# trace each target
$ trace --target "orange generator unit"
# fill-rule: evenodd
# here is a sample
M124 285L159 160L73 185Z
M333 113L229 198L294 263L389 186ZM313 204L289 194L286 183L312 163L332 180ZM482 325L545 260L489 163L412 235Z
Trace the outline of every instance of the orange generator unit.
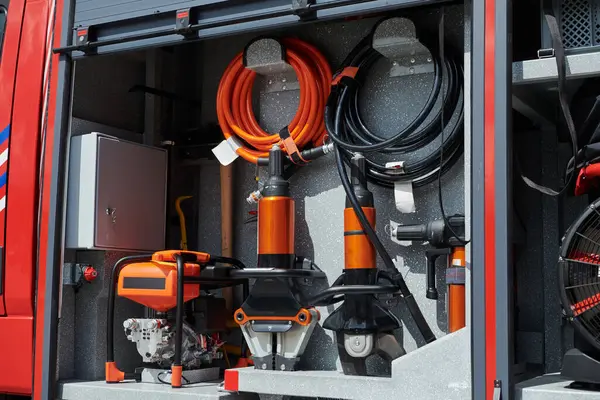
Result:
M224 343L212 336L196 332L192 326L184 321L184 303L199 297L202 283L204 289L215 289L240 284L247 285L247 279L230 277L230 271L244 269L244 265L236 259L214 256L200 252L168 250L148 255L125 257L118 261L113 268L108 299L106 382L115 383L133 379L137 381L167 383L176 388L181 387L183 382L194 383L218 378L219 368L212 365L214 359L219 358L222 353L218 350ZM123 326L128 339L136 344L138 352L146 363L158 364L158 368L140 368L133 372L124 372L119 370L114 360L114 312L116 295L133 301L148 307L153 315L149 318L130 318L124 321ZM219 263L228 265L215 266Z

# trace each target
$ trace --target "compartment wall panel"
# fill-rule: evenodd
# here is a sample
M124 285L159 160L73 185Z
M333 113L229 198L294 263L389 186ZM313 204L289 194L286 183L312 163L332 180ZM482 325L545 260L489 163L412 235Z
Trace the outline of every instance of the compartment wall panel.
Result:
M329 285L341 274L343 267L343 214L345 195L340 183L333 157L325 157L301 169L291 180L291 191L296 203L296 253L311 259L327 273ZM440 338L447 329L446 316L446 289L441 264L438 270L438 288L441 299L437 302L425 298L425 247L418 242L406 247L392 242L385 232L385 227L393 222L404 224L422 223L441 218L438 200L437 182L414 190L417 212L413 214L402 214L394 208L393 190L372 185L377 211L377 232L402 273L436 335ZM423 105L431 87L432 75L423 75L389 78L390 61L384 60L379 62L369 75L361 105L365 121L376 133L397 133L415 117ZM377 19L366 19L358 21L307 25L301 30L290 30L279 34L295 35L316 45L327 57L334 71L346 55L361 38L368 33ZM240 159L234 163L236 180L234 200L234 254L250 266L256 265L256 224L244 222L255 207L245 203L246 195L257 188L254 181L255 167ZM214 100L220 76L230 61L254 35L244 35L203 42L204 59L211 60L203 65L203 106L202 114L204 122L216 121ZM220 204L218 164L200 166L200 183L199 248L209 252L220 251ZM287 91L262 94L258 78L254 89L257 96L256 115L262 127L271 132L279 131L292 117L296 110L298 91ZM333 334L319 326L315 330L302 359L302 367L308 369L340 369ZM464 162L462 157L442 179L445 210L447 214L464 213ZM400 304L393 309L405 325L397 334L409 352L424 344L405 307ZM451 7L446 10L446 39L462 52L462 7ZM415 13L416 18L430 18L429 22L434 28L436 19L432 10ZM383 371L383 364L375 357L370 360L370 371ZM323 288L318 282L302 289L303 293L311 294ZM320 308L322 321L333 311L333 307Z

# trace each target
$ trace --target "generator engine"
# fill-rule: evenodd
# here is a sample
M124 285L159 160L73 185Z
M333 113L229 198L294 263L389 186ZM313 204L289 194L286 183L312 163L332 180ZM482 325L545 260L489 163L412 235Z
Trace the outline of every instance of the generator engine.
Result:
M169 323L167 319L141 319L131 318L124 321L123 325L127 339L136 344L138 352L143 359L143 363L153 363L162 368L169 368L173 362L175 351L175 345L174 341L175 331L174 325ZM210 366L214 360L222 358L222 353L217 350L225 343L219 340L218 335L209 336L204 334L197 333L192 326L184 322L182 337L182 363L184 368L192 369Z

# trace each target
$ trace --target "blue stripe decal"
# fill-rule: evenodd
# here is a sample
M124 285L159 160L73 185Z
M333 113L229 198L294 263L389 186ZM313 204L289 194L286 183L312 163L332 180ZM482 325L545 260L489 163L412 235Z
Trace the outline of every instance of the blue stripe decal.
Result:
M5 173L0 176L0 188L4 187L6 185L7 179L7 174Z
M7 127L3 129L0 133L0 144L4 144L5 141L8 140L10 131L10 125L7 126Z

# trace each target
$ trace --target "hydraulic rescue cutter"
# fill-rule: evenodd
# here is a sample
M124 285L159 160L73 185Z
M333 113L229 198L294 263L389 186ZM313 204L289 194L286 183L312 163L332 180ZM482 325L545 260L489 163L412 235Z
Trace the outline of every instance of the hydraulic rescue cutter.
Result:
M366 357L376 353L388 361L395 359L405 354L405 350L398 342L393 334L393 330L401 328L401 323L372 293L368 293L368 287L377 285L378 275L376 260L376 251L361 225L349 199L347 199L344 214L344 271L338 282L346 288L365 286L367 294L345 294L344 301L324 322L323 327L336 333L339 355L344 373L350 375L366 375ZM373 194L368 190L364 156L357 154L351 158L351 182L354 193L371 226L375 226L376 213ZM398 290L392 286L391 291ZM385 285L378 288L384 289Z
M285 155L278 145L274 145L269 153L269 176L258 200L258 270L263 271L263 276L256 280L246 300L234 315L235 320L240 326L253 358L255 368L265 370L295 370L301 356L320 317L318 311L313 307L302 305L293 291L288 278L325 278L325 274L319 270L296 268L295 242L295 202L290 196L289 182L284 178Z

